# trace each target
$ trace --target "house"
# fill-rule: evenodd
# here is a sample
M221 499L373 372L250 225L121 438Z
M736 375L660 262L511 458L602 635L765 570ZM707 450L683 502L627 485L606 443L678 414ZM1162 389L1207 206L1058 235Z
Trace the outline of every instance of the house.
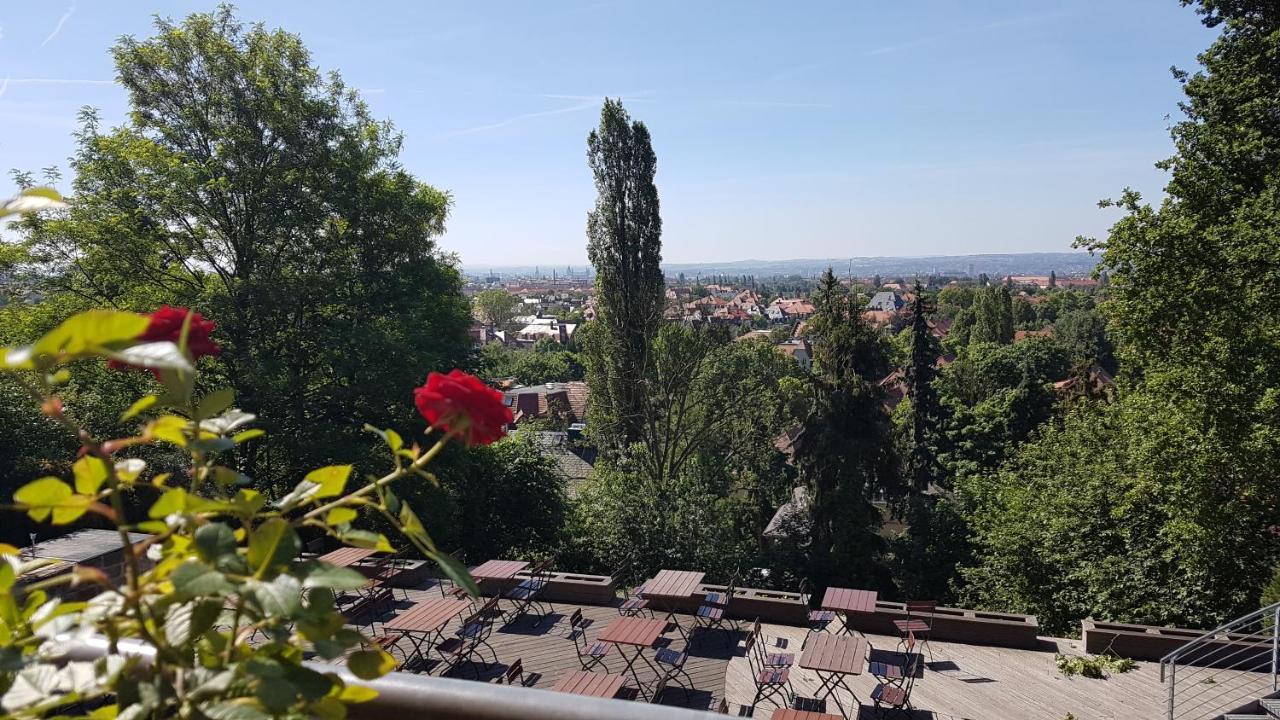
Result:
M905 306L905 302L897 292L893 291L880 291L874 294L866 306L868 310L876 311L897 312Z
M1075 374L1063 380L1054 383L1054 390L1061 395L1068 396L1083 396L1111 400L1114 394L1115 381L1113 376L1098 364L1094 363L1082 373Z
M800 298L777 298L765 309L765 314L771 321L776 323L791 322L805 319L813 315L815 308L808 300Z
M515 333L515 345L520 346L531 346L543 338L550 338L563 345L571 341L579 325L571 323L559 323L555 317L544 318L540 317L524 318L529 321Z
M796 361L804 370L812 370L812 351L810 345L807 340L799 339L790 339L778 344L778 349Z
M576 496L579 486L588 479L593 468L595 453L593 449L585 448L574 442L575 433L558 431L540 431L533 433L534 440L555 463L557 473L565 480L565 490L570 497Z
M547 383L540 385L515 388L504 391L504 403L512 410L514 424L533 419L559 415L570 423L585 422L587 401L589 393L588 385L580 380L562 383Z
M1016 330L1014 334L1013 342L1018 342L1033 337L1053 337L1053 327L1049 326L1038 330Z

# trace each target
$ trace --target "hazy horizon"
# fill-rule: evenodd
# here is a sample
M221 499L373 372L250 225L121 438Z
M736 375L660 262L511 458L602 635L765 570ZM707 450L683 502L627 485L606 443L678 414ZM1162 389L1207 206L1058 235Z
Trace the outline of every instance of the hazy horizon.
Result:
M703 258L790 258L1069 250L1074 236L1103 234L1116 216L1095 206L1130 185L1154 200L1166 179L1152 164L1171 153L1165 116L1176 115L1180 91L1168 67L1196 68L1195 56L1213 37L1191 10L1169 0L1053 2L1031 8L1009 0L981 5L935 0L914 8L824 2L797 12L767 4L601 3L593 0L545 7L513 3L398 3L377 13L352 13L344 3L241 2L239 17L300 34L321 70L336 70L364 96L376 116L393 120L405 134L403 164L421 179L453 193L455 206L441 245L469 266L585 262L585 219L595 197L584 149L603 96L621 97L634 118L645 121L653 135L664 224L664 258L673 263L722 262ZM16 7L0 15L0 166L30 170L68 163L78 107L100 107L106 127L123 121L126 103L107 52L117 36L152 34L150 13L129 3L70 4ZM214 3L180 1L164 6L170 17L212 9ZM6 176L0 194L13 190Z

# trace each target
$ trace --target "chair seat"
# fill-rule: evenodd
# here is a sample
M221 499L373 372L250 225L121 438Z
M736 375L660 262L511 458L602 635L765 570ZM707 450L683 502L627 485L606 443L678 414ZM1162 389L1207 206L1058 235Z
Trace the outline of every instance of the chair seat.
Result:
M698 607L697 616L704 619L713 620L721 620L724 614L724 608L706 605Z
M906 700L907 695L905 689L898 686L883 684L879 684L872 690L871 697L874 701L893 706L901 706Z
M469 638L474 637L480 634L485 627L479 623L475 623L462 627L454 634L460 638Z
M872 662L868 664L868 671L872 676L883 679L894 680L901 679L904 675L904 670L902 666L893 663L877 662Z
M795 655L791 653L769 653L764 656L764 665L772 668L781 667L785 668L793 665L795 660Z
M372 638L372 642L379 647L385 650L394 645L405 637L406 633L402 632L393 632L381 635Z
M621 610L634 610L645 609L648 605L648 600L641 598L628 598L621 606Z
M453 654L458 654L464 648L465 644L460 638L455 637L447 639L436 645L436 650L442 653Z
M655 660L660 664L669 665L675 667L682 667L687 658L687 652L678 652L670 648L661 648L655 654Z
M766 684L773 685L787 683L789 678L789 669L770 669L766 668L758 673L756 677L757 683L762 685Z
M535 591L541 590L548 583L544 580L531 578L523 581L517 587L517 589L521 589Z
M504 599L517 600L523 600L528 599L536 594L536 590L529 588L519 586L514 588L503 595Z
M704 599L704 603L711 605L727 605L728 597L726 593L713 591L705 594Z
M909 631L915 633L929 632L930 626L925 620L914 619L894 620L894 625L899 633L905 633Z
M585 653L587 655L594 658L604 657L610 653L613 647L612 643L597 641L588 646Z

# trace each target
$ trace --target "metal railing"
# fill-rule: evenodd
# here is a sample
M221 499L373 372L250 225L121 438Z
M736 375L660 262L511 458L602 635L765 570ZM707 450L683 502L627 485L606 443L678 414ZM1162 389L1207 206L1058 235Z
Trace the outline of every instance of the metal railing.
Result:
M378 696L369 701L348 706L347 717L353 720L386 720L390 717L411 720L714 720L725 715L661 705L595 698L531 688L395 672L373 681L360 680L340 666L308 662L308 666L317 671L336 673L348 684L365 686L377 690ZM106 655L110 646L106 638L91 638L87 640L69 640L64 644L67 660L90 660ZM146 661L153 655L153 648L133 641L122 641L117 649L119 654L138 657Z
M1276 692L1278 687L1278 662L1280 658L1280 602L1236 619L1207 632L1161 658L1160 679L1167 686L1165 720L1200 720L1214 717L1263 696Z

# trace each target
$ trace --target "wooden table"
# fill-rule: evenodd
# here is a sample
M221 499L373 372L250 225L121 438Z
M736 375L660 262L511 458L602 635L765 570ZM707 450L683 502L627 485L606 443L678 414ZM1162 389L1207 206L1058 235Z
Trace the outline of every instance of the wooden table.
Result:
M796 710L788 708L784 708L773 711L772 720L842 720L841 715L811 711Z
M859 703L857 696L845 681L846 676L862 674L869 644L866 638L811 631L806 638L804 648L798 663L801 668L813 670L821 680L816 696L834 699L842 714L848 716L835 693L837 688L842 688L853 697L855 709Z
M426 652L433 644L442 640L443 631L450 621L470 608L472 604L466 600L450 598L439 598L422 601L384 623L385 630L404 632L414 646L414 653L404 661L406 667L414 660L426 663Z
M378 551L373 549L353 547L343 547L328 553L319 557L317 560L340 567L348 567L357 563Z
M679 604L684 603L699 590L705 576L704 572L667 570L663 569L644 585L642 596L665 610L667 614L666 620L674 624L687 643L688 638L675 613Z
M647 658L643 658L643 648L651 648L666 631L667 620L638 617L624 617L612 622L598 634L597 641L608 642L619 646L619 651L627 662L626 670L630 672L641 692L646 688L640 680L634 665L637 659L642 658L655 675L659 674L657 669ZM634 647L634 653L628 658L627 652L624 646Z
M620 674L599 673L583 670L568 672L558 679L551 690L594 697L609 698L614 698L622 688L625 681L625 676Z
M848 615L852 613L876 613L877 592L871 591L833 587L828 587L824 595L821 606L825 610L829 610L841 613L845 632L852 634L853 630L849 625Z
M478 586L482 586L485 581L492 581L497 582L509 580L529 566L529 562L509 560L491 559L471 569L470 574ZM500 585L498 589L500 594L502 589Z

